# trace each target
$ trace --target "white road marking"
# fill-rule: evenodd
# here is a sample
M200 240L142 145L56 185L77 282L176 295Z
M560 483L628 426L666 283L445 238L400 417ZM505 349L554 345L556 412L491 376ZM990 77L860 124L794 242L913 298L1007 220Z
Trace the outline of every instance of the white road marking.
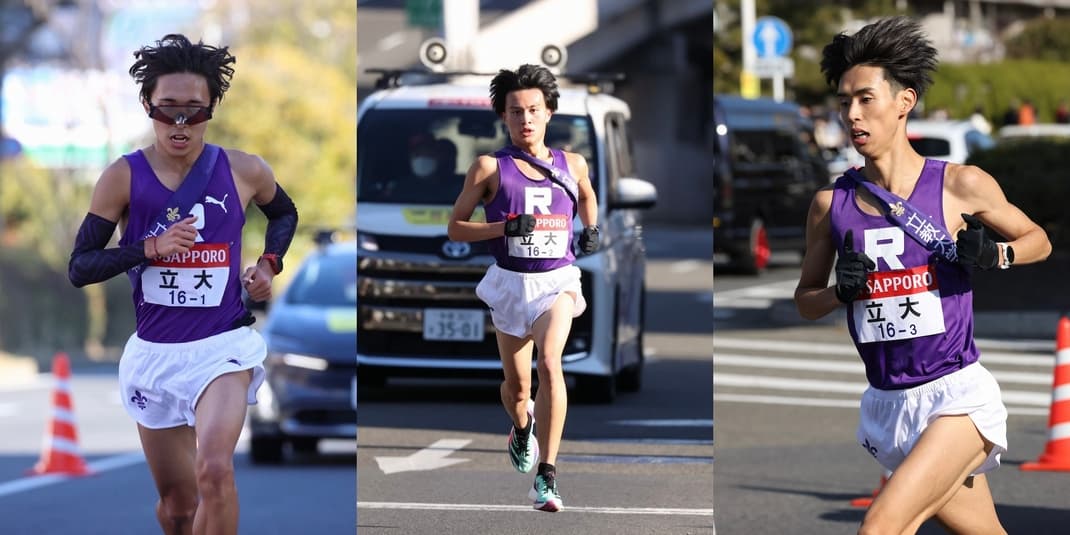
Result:
M791 390L832 393L846 393L861 395L866 387L865 381L836 381L805 379L724 373L714 372L714 387L723 386L756 388L774 390ZM1051 399L1050 393L1044 393L1009 390L1002 390L1002 397L1005 404L1012 404L1049 407ZM715 393L715 402L717 398Z
M798 354L817 354L858 356L857 350L849 340L845 339L845 343L821 343L790 340L768 340L720 337L715 335L713 341L715 363L718 356L718 351L725 349L765 350ZM1040 356L1029 353L1004 352L996 351L988 352L982 348L981 353L981 363L1010 364L1027 366L1054 367L1054 353L1050 356Z
M380 469L386 474L409 471L422 471L431 470L469 461L469 459L447 458L450 454L470 443L471 439L440 439L429 446L405 457L390 457L384 456L375 458Z
M779 396L740 394L714 394L714 402L731 402L776 405L846 408L858 410L860 406L859 400L810 398ZM1022 415L1043 416L1048 415L1048 409L1007 406L1008 414Z
M849 362L814 359L804 359L785 357L771 357L756 355L730 354L715 353L713 358L715 373L718 365L744 367L835 372L864 375L864 365L860 362ZM1019 372L995 370L990 370L1000 383L1007 383L1048 385L1052 383L1052 375L1047 373Z
M0 497L19 493L67 481L79 479L78 477L59 474L45 474L37 476L32 476L0 483ZM136 451L103 458L85 464L93 476L101 473L145 462L144 452ZM249 435L248 428L244 427L238 441L239 446L247 442Z
M406 40L405 32L400 31L396 31L379 40L377 44L377 49L381 52L385 52L401 46Z
M47 474L38 476L29 477L0 483L0 497L27 491L74 479L75 477L58 474ZM86 464L92 475L144 462L145 458L143 452L134 452L105 458Z
M712 445L714 441L707 439L679 439L657 438L625 438L616 437L612 438L601 438L585 439L581 442L607 443L669 445L690 445L695 446Z
M702 266L702 263L696 260L690 259L688 260L684 260L673 262L669 267L670 273L678 274L687 273L697 270Z
M418 510L443 511L493 511L506 512L535 511L531 506L521 505L477 504L398 502L377 502L357 501L357 507L367 509ZM706 509L702 508L690 509L685 508L597 507L566 506L564 512L611 514L644 515L689 516L713 516L715 511L711 508Z
M641 419L639 420L618 420L608 421L609 424L625 426L656 427L713 427L713 419Z

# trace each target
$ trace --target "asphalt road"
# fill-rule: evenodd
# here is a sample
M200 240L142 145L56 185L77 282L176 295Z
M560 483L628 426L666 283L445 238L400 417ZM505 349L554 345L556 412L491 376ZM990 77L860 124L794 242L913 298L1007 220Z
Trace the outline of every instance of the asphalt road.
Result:
M714 395L716 430L715 505L720 535L766 533L830 534L855 533L865 509L851 505L851 500L869 495L879 484L882 469L854 440L860 394L865 386L864 372L848 336L842 313L814 323L799 318L791 301L799 267L787 261L758 278L716 273L714 285ZM1010 534L1066 534L1070 523L1070 500L1065 496L1070 474L1020 471L1019 464L1036 460L1046 444L1054 358L1054 340L1021 339L1004 333L1000 338L981 338L982 361L999 380L1009 413L1008 432L1010 451L1003 456L1003 465L989 477L1000 518ZM935 534L945 532L930 521L918 533Z
M30 478L26 473L40 458L43 438L52 413L51 396L53 388L51 377L45 374L26 384L0 386L0 532L6 535L134 535L160 533L154 510L157 495L139 444L135 427L119 404L115 366L88 370L75 367L71 387L80 451L94 474L86 477L68 478L49 475ZM328 441L321 446L322 456L293 457L289 464L273 467L254 466L250 463L244 438L239 444L235 465L241 507L240 534L353 534L355 528L354 441Z
M565 511L553 514L534 511L526 494L534 476L516 473L510 466L504 449L509 422L498 400L498 382L399 381L369 395L360 402L358 436L358 526L360 535L403 533L469 534L532 533L626 534L631 533L704 534L713 532L711 344L711 236L705 230L647 229L648 263L647 367L641 392L621 395L613 405L570 404L558 466ZM431 469L396 471L401 457L420 467L429 466L427 458L438 456L438 464L455 463Z

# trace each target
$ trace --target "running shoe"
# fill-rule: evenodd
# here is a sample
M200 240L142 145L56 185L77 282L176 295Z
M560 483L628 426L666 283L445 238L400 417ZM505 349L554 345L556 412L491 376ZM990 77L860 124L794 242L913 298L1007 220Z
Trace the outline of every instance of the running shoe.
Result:
M522 436L517 432L515 426L511 424L507 447L511 464L520 473L530 472L535 465L539 454L538 445L535 435L534 401L529 398L527 411L530 423L529 434Z
M536 476L532 489L529 492L529 498L534 499L533 507L534 509L547 512L557 512L563 509L563 503L560 495L557 490L556 477L548 477L540 474Z

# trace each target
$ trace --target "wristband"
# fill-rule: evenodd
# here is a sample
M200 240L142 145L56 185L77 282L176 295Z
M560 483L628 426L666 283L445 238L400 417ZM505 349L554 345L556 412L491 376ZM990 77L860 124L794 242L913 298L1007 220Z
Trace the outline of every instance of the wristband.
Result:
M266 260L269 264L275 276L282 272L283 266L282 260L277 254L265 253L258 258L258 264L260 260Z

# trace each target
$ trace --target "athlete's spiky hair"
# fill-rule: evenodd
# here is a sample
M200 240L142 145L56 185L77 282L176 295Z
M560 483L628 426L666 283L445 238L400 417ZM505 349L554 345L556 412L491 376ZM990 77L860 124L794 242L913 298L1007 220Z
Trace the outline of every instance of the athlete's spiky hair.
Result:
M503 69L493 78L490 84L490 95L495 112L500 115L505 112L506 100L506 95L513 91L527 89L538 89L542 91L547 108L551 111L556 111L559 92L555 77L547 67L529 64L523 64L515 71Z
M148 102L156 86L158 78L163 75L175 73L189 73L202 75L207 81L212 107L223 99L224 94L229 88L234 69L230 65L236 62L236 58L229 53L228 47L214 47L200 42L193 44L186 36L179 34L168 34L156 43L154 47L146 46L133 53L136 60L129 70L130 75L141 85L140 95L144 101Z
M845 72L854 66L861 65L881 67L887 80L898 90L910 88L916 91L919 101L932 83L931 74L937 67L936 51L916 20L904 15L882 19L867 25L851 36L841 32L824 48L821 69L829 85L836 88Z

